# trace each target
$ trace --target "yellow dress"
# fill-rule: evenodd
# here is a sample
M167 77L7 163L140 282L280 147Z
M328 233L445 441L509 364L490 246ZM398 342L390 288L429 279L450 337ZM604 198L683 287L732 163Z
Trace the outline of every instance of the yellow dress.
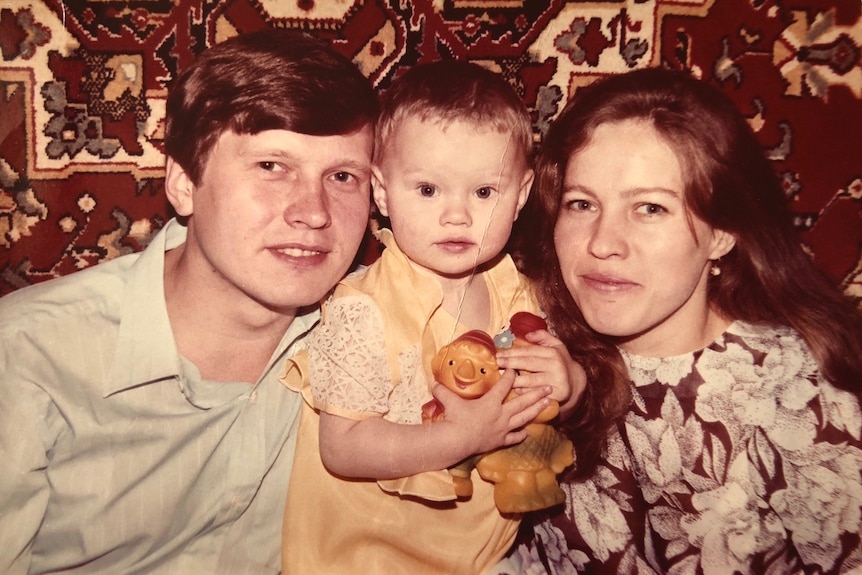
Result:
M393 481L354 480L332 476L321 463L318 440L319 410L355 419L379 417L402 424L421 424L421 405L430 399L430 360L438 349L468 329L441 308L442 291L436 279L413 265L398 248L388 230L383 230L381 238L386 248L380 258L366 270L341 282L325 306L323 322L309 339L307 350L287 363L283 380L288 387L303 392L304 402L285 515L283 535L283 572L288 575L361 573L460 574L483 573L501 559L513 542L521 516L501 516L493 502L493 485L473 474L474 494L469 500L456 501L450 475L443 469ZM534 295L507 255L492 267L473 280L485 280L491 297L492 322L488 329L492 336L505 328L515 311L538 312Z

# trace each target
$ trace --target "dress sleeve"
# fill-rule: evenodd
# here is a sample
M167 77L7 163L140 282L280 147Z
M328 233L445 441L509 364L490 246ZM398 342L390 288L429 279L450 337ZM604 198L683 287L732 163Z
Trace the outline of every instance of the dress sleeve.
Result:
M29 571L33 541L44 516L49 496L49 487L47 478L48 454L53 443L52 434L62 419L47 393L24 376L15 364L15 346L8 341L0 341L0 463L0 543L0 572L7 574L23 574Z
M827 381L812 379L812 387L796 385L812 394L804 409L793 409L794 403L805 401L807 394L792 394L793 387L788 386L779 399L795 417L786 417L785 430L767 429L752 441L749 452L769 455L768 444L775 446L776 458L756 457L761 481L776 487L768 496L768 503L778 516L784 528L791 533L791 541L803 563L808 566L817 566L821 573L848 573L853 566L862 565L862 470L862 415L857 397L850 393L836 388Z
M347 295L335 298L328 303L325 319L314 333L307 347L310 385L315 407L329 413L355 419L360 419L371 416L384 416L389 410L389 399L393 388L392 373L388 362L381 315L374 302L366 295Z

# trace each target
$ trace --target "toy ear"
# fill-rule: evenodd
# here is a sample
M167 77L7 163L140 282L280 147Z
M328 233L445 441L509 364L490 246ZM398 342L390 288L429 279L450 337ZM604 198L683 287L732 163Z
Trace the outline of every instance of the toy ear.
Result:
M437 353L432 360L431 364L432 368L432 373L436 379L439 379L440 374L442 369L443 363L448 352L449 345L441 347Z

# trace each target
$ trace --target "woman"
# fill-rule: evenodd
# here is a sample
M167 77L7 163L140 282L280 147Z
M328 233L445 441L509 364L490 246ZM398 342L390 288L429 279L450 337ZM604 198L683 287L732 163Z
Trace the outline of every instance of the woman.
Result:
M572 346L591 328L619 348L631 382L603 381L603 389L590 388L566 428L576 445L577 470L565 485L567 503L555 516L535 518L532 541L519 549L524 572L653 573L843 573L861 567L862 453L859 389L862 382L862 321L860 314L813 266L794 236L781 187L743 117L721 93L683 73L651 68L608 78L579 91L549 130L538 165L533 216L556 225L536 226L521 264L537 283L542 304L558 336ZM596 430L611 429L606 441Z

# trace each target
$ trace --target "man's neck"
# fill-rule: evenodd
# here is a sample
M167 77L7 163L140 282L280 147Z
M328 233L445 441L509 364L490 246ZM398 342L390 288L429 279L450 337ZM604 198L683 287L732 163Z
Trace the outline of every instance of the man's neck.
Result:
M195 365L205 380L255 383L259 379L295 316L269 310L241 294L208 289L208 283L196 278L194 272L183 263L182 253L184 245L165 254L165 299L170 323L180 354Z

